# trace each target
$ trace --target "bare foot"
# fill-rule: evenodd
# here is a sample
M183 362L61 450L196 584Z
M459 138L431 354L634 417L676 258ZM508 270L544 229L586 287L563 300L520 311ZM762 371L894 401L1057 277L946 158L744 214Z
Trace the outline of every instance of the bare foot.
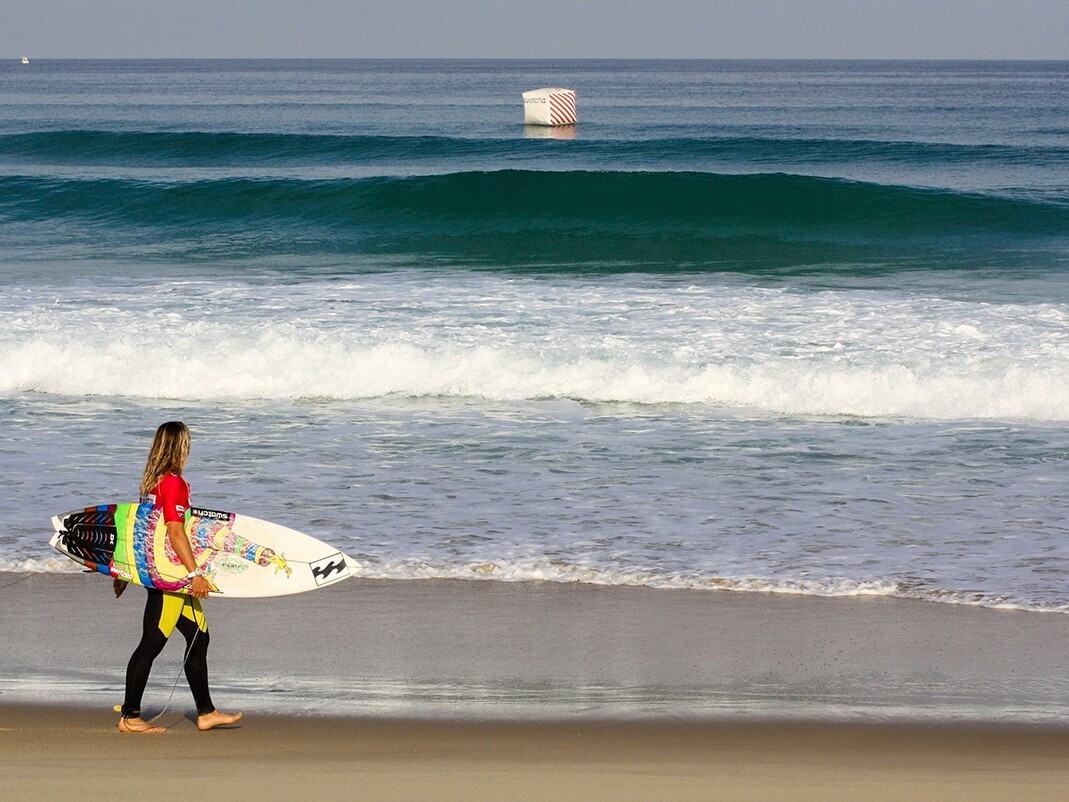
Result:
M197 721L197 726L198 730L205 731L218 727L231 725L242 719L243 713L229 714L216 710L204 715L198 716Z
M156 734L166 732L166 728L153 725L139 718L131 718L121 717L118 726L119 732L125 733L148 734Z

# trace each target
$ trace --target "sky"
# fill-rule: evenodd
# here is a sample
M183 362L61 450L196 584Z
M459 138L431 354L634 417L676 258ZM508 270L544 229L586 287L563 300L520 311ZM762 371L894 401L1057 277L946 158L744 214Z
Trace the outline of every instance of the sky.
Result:
M1069 59L1069 0L658 0L654 3L631 0L375 0L0 0L0 58L216 58L860 58Z

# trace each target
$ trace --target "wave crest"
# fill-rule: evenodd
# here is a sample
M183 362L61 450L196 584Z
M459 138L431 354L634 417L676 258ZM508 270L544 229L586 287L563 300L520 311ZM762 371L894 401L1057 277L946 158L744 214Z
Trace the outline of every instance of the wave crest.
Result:
M232 256L293 251L409 255L425 264L428 259L513 266L533 264L611 264L654 269L771 269L802 265L879 262L885 266L978 265L1026 254L1029 263L1058 261L1069 238L1069 203L990 196L780 174L737 174L502 170L413 177L320 180L231 178L168 183L114 179L0 178L0 223L41 225L57 239L92 240L98 227L106 227L108 248L155 254L192 256L221 248Z
M692 365L667 363L655 358L621 362L610 355L600 359L594 356L526 353L486 345L430 347L399 343L371 345L308 341L272 334L245 341L201 339L195 348L177 349L167 342L152 345L127 341L70 343L38 339L0 353L0 393L40 392L49 394L190 400L354 400L449 397L504 401L567 399L585 403L700 404L778 414L935 419L1066 420L1069 413L1069 375L1059 369L1023 365L957 366L939 363L922 369L895 365L841 365L832 360L816 363L787 358L746 365L724 364ZM153 370L130 370L136 364L153 365ZM188 377L177 385L173 376Z

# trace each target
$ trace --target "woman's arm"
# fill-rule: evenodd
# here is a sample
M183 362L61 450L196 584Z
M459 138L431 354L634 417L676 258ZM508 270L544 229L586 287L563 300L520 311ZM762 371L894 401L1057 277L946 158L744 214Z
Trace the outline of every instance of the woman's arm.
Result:
M166 530L169 541L175 553L188 572L196 571L197 566L190 541L186 535L183 522L178 521L171 521L166 523ZM202 599L207 597L211 586L207 579L202 576L194 576L191 585L190 594L195 598Z

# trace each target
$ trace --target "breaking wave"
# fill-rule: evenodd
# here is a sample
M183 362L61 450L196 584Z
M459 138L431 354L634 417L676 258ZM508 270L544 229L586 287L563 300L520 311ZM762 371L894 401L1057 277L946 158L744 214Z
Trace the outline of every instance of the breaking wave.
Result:
M634 270L741 270L842 269L845 264L916 269L1014 263L1021 253L1028 264L1062 264L1069 235L1069 203L1056 199L1026 199L782 174L733 175L689 172L624 172L499 170L422 176L316 180L291 178L228 178L167 183L124 179L14 176L0 178L0 226L17 246L28 231L36 242L45 231L54 243L76 243L90 251L98 240L109 254L185 258L295 253L378 254L412 258L418 263L440 262L506 267L608 265Z

